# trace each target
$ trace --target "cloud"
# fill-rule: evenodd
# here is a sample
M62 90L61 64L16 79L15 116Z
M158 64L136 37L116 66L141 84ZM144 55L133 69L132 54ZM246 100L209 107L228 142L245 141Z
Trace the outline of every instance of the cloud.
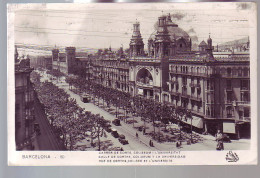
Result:
M179 12L177 13L175 13L171 14L171 17L172 19L181 20L187 15Z
M188 30L187 33L190 33L188 34L192 33L196 33L194 29L192 28Z
M198 38L195 34L194 36L190 36L190 37L193 43L194 41L194 43L198 42Z

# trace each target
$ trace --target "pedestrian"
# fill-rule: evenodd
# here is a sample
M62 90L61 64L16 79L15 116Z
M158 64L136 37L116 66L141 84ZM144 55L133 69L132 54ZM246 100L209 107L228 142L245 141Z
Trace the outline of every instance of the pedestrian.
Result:
M149 144L151 147L152 145L152 141L150 139Z
M221 130L218 129L216 135L215 136L217 143L216 151L217 150L224 150L223 137L223 133L222 135Z
M138 133L136 131L136 136L138 139Z
M152 140L151 145L153 148L154 146L153 141Z

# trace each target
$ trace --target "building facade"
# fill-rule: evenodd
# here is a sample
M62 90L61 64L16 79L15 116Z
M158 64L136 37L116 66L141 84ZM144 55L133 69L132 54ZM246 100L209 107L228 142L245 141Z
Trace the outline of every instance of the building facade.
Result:
M86 57L79 56L78 58L76 55L76 48L74 47L66 47L65 49L65 53L62 53L56 48L52 50L52 68L53 70L57 70L67 75L71 74L80 75L83 77L86 77L86 69L89 59Z
M32 135L34 131L33 128L33 121L35 120L34 109L34 90L32 84L30 80L30 74L33 70L34 69L30 67L30 59L25 59L19 60L18 57L18 53L16 48L15 55L15 138L16 146L17 150L29 150L33 149L32 146Z
M107 87L111 87L129 93L133 96L140 95L147 98L152 98L160 102L188 109L193 113L192 121L183 118L183 123L188 125L191 124L200 132L215 134L217 129L221 129L224 132L238 137L242 137L250 135L250 61L249 50L246 52L229 53L213 52L212 40L209 35L207 42L203 41L200 43L198 51L191 51L192 41L188 34L176 24L172 22L170 14L167 16L162 16L158 18L155 31L148 40L148 53L144 52L144 43L141 34L139 23L135 23L132 37L130 40L128 57L95 56L89 58L86 68L86 79L95 81ZM66 68L65 73L70 71ZM70 58L67 55L66 59ZM58 65L53 63L57 67Z

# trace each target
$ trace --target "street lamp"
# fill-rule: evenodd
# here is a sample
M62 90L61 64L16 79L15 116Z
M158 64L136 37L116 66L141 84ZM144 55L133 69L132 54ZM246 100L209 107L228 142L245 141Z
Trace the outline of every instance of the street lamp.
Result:
M180 135L179 139L181 140L182 139L181 132L182 128L181 123L181 119L183 115L183 114L182 110L180 113L179 111L179 117L178 115L179 119L179 125Z
M192 124L192 119L193 121L192 115L190 110L188 110L186 116L186 117L191 119L191 143L193 143L192 132L193 125Z

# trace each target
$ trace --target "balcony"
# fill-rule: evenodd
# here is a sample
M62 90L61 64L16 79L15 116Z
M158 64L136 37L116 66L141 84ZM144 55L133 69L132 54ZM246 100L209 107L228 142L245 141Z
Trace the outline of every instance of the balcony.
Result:
M190 98L191 100L200 101L198 102L202 101L202 98L198 96L191 95Z
M182 92L182 93L181 97L188 98L190 98L190 95L187 94L187 92Z
M250 101L237 101L235 102L236 106L250 106Z
M249 91L249 87L241 87L241 91Z
M136 82L137 86L147 88L153 88L153 84L151 83L146 83Z
M251 120L251 117L242 117L242 120L248 122L252 121Z
M170 70L170 73L183 75L192 76L208 77L209 77L213 74L202 73L192 72L183 72L174 70Z
M172 95L179 96L182 95L177 91L172 91L174 90L168 92Z

